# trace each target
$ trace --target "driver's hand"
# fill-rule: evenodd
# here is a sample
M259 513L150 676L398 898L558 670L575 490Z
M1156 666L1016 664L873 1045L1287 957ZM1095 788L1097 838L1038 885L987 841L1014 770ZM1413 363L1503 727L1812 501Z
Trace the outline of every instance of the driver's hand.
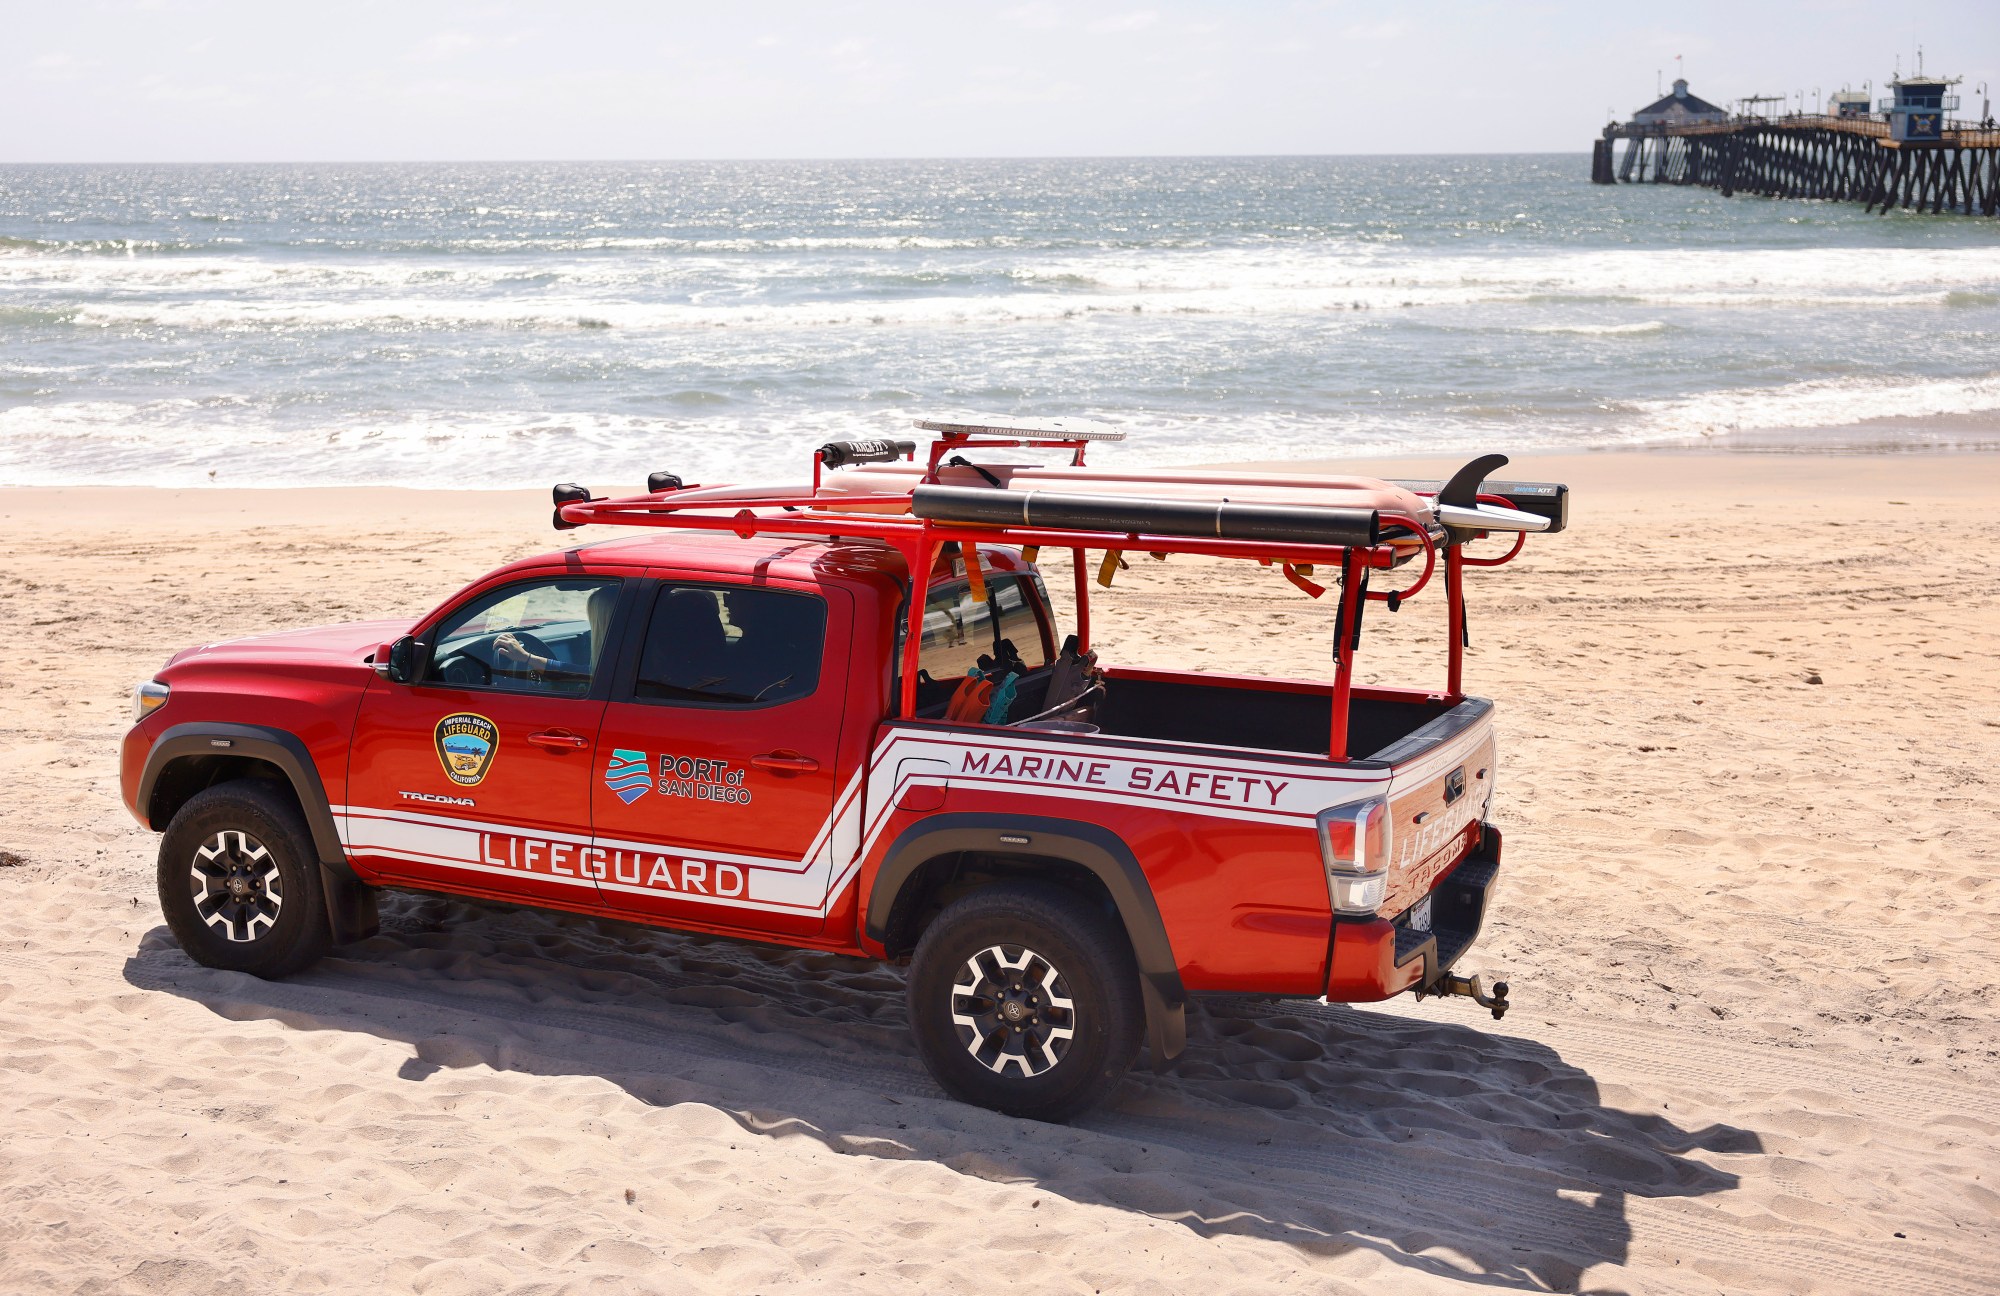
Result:
M510 665L528 666L538 660L520 642L512 633L504 633L494 640L494 649L497 655Z

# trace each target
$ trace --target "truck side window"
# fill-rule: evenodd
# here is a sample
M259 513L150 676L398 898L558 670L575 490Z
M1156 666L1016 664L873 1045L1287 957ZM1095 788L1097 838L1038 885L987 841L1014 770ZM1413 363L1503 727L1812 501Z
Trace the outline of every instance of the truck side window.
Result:
M586 694L607 637L620 582L614 579L560 579L514 583L477 597L446 620L437 632L428 680L453 686L580 697Z
M996 656L1000 640L1009 640L1030 670L1048 663L1038 614L1021 586L1020 576L987 574L988 602L976 602L963 579L933 587L926 599L920 666L934 680L960 679L975 667L980 656Z
M826 606L817 596L765 588L738 588L670 583L662 585L646 633L633 695L640 700L744 706L781 703L810 695L817 687L824 647Z

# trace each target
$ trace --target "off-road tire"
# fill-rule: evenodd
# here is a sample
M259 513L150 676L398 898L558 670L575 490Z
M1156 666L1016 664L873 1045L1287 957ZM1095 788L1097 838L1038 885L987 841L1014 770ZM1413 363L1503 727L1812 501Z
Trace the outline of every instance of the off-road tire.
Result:
M1052 1122L1065 1121L1111 1095L1129 1069L1141 1042L1144 1010L1136 968L1128 942L1113 920L1086 899L1053 886L1010 882L986 886L951 903L926 928L913 955L907 982L908 1015L917 1047L933 1077L952 1097L1011 1115ZM1018 1044L1029 1056L1006 1066L991 1041L1009 1039L1000 997L967 995L954 989L979 980L980 969L1004 968L1010 962L1024 963L1022 985L1038 1002L1022 1011L1048 1013L1053 995L1033 993L1042 980L1061 989L1069 1007L1053 1014L1073 1033L1046 1046ZM997 1031L982 1044L980 1027L955 1021L955 1012L972 1023L993 1022ZM1023 1020L1021 1032L1048 1031Z
M178 811L162 837L156 878L163 915L185 954L205 966L275 979L299 972L317 962L331 946L331 932L317 856L307 823L288 791L260 780L244 779L216 785L194 795ZM227 898L230 882L241 879L244 893L240 900ZM197 887L206 889L207 898L197 898Z

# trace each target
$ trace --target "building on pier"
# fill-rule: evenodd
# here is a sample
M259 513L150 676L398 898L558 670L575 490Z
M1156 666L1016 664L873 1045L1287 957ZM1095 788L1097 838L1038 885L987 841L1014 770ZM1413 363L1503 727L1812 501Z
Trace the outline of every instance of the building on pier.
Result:
M1871 109L1871 100L1868 92L1843 89L1831 95L1827 102L1827 113L1838 120L1859 120L1869 118Z
M1920 75L1910 78L1896 78L1888 83L1893 95L1882 100L1880 106L1890 125L1890 138L1900 141L1937 141L1942 139L1946 114L1959 108L1959 96L1949 93L1950 87L1958 83L1958 78L1945 79Z
M1703 122L1726 121L1729 115L1727 111L1690 94L1686 79L1675 79L1671 93L1633 114L1632 123L1639 126L1652 126L1689 125Z

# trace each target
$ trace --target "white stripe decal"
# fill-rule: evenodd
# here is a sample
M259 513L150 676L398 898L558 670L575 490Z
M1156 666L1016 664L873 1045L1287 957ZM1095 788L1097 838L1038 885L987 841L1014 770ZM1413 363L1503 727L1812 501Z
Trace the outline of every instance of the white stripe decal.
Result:
M667 895L720 907L795 915L825 916L825 907L816 905L787 906L782 904L750 901L727 897L700 895L679 895L643 886L633 886L607 880L598 883L599 888L604 891L647 896L656 898Z
M1195 744L1042 741L1016 732L911 727L891 727L840 791L801 859L687 849L674 843L551 831L416 810L352 805L332 806L342 844L350 852L456 870L530 877L620 895L673 899L720 908L822 918L837 907L894 817L896 799L910 786L944 786L1128 807L1209 819L1310 829L1319 810L1366 796L1397 792L1435 777L1469 755L1455 743L1413 767L1392 771L1315 766L1309 761L1214 755Z
M350 818L350 834L357 831L353 821L373 821L436 826L480 832L488 831L581 845L590 845L593 839L588 835L496 823L470 818L365 806L332 807L336 813L345 812Z
M518 878L522 876L520 870L454 859L450 860L385 849L378 849L372 852L378 857L398 859L411 862L475 872L503 875ZM537 880L565 885L580 886L596 891L597 885L588 879L535 874Z

